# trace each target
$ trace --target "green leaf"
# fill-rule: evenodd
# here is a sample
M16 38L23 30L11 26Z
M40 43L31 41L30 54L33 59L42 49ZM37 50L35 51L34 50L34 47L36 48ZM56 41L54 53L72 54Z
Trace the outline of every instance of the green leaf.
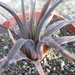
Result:
M32 29L32 35L34 38L36 29L35 25Z

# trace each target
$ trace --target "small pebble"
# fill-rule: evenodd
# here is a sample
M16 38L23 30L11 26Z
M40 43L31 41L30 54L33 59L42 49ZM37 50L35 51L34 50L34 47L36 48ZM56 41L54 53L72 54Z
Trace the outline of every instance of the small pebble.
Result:
M4 46L3 48L4 50L8 49L8 46Z

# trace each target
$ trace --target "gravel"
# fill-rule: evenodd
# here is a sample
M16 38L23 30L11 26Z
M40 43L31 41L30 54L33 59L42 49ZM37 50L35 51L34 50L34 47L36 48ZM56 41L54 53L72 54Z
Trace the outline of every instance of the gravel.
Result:
M57 52L53 50L52 50L48 51L48 52L46 56L41 62L41 64L43 68L46 75L75 75L75 63L71 61L67 60L67 59ZM34 66L34 65L31 64L26 62L24 59L23 61L19 61L15 63L13 63L10 65L9 66L2 74L3 75L38 75L38 73ZM53 13L55 13L63 16L70 19L74 19L75 17L75 13L74 15L75 11L75 0L64 0L63 3L58 6ZM8 35L9 34L7 34L0 32L0 59L7 55L10 50L12 46L12 43ZM14 9L16 13L21 13L20 2L19 0L8 0L10 1L6 3L9 4L12 8L13 9ZM73 34L72 33L72 32L64 27L60 30L58 31L57 32L58 35L54 34L56 35L52 35L55 37L69 35L75 35ZM73 43L70 43L63 45L62 46L73 54L75 54L75 42L71 42ZM37 4L36 8L38 8L35 10L39 11L40 11L40 10L46 1L47 0L37 0ZM1 8L0 7L0 11L2 11L2 13L6 15L8 14L8 17L11 17L11 15L9 14ZM6 20L0 16L1 17L0 22L1 23ZM26 5L26 11L28 11L28 5ZM27 0L25 1L29 2ZM65 32L62 31L64 30ZM14 6L15 4L15 8Z

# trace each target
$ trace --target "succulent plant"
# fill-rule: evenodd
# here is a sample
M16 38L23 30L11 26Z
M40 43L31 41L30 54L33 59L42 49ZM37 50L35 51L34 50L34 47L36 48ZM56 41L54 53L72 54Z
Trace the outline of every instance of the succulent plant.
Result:
M71 36L59 37L55 39L54 39L51 37L53 33L57 31L59 29L66 25L73 23L75 23L75 20L67 20L69 19L54 22L50 25L48 27L48 25L51 20L53 16L54 15L50 15L52 12L63 0L47 0L47 1L43 7L38 18L38 20L36 20L35 15L35 10L36 0L30 0L30 11L29 13L30 15L28 19L26 18L24 4L24 0L21 0L22 8L23 21L21 21L15 12L6 4L2 2L0 2L0 6L9 12L15 19L17 23L17 25L14 24L10 19L0 12L0 14L8 20L12 26L12 29L5 27L1 24L0 25L0 29L1 31L9 33L9 35L14 45L6 57L2 58L0 61L0 72L1 74L4 70L4 69L8 67L8 65L14 62L18 62L17 61L25 59L28 62L32 64L34 64L40 75L45 75L45 74L41 66L40 62L44 57L46 54L49 49L50 51L50 48L55 48L56 51L62 54L67 58L75 62L75 57L62 47L61 48L61 44L64 44L70 42L75 41L75 36Z

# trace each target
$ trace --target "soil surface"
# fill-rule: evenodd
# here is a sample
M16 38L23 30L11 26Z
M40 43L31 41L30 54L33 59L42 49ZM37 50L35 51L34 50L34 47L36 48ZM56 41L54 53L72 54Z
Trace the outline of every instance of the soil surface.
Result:
M46 56L45 57L41 62L41 64L43 68L46 75L75 75L75 63L66 59L66 58L62 56L64 55L62 55L56 51L51 49L51 50L48 51ZM15 63L13 63L10 65L8 67L2 74L3 75L38 75L38 74L37 70L36 70L34 65L26 62L25 60L21 60L23 61L19 61ZM0 58L2 58L7 55L10 50L12 46L12 43L8 35L9 34L1 33L0 31L0 42L1 40L0 45ZM62 45L65 49L69 51L73 54L75 55L75 42L72 42L64 45ZM55 37L59 36L68 35L71 33L69 30L64 27L60 30L56 33L60 35L52 35ZM63 34L63 29L65 31ZM60 31L60 33L58 32Z

